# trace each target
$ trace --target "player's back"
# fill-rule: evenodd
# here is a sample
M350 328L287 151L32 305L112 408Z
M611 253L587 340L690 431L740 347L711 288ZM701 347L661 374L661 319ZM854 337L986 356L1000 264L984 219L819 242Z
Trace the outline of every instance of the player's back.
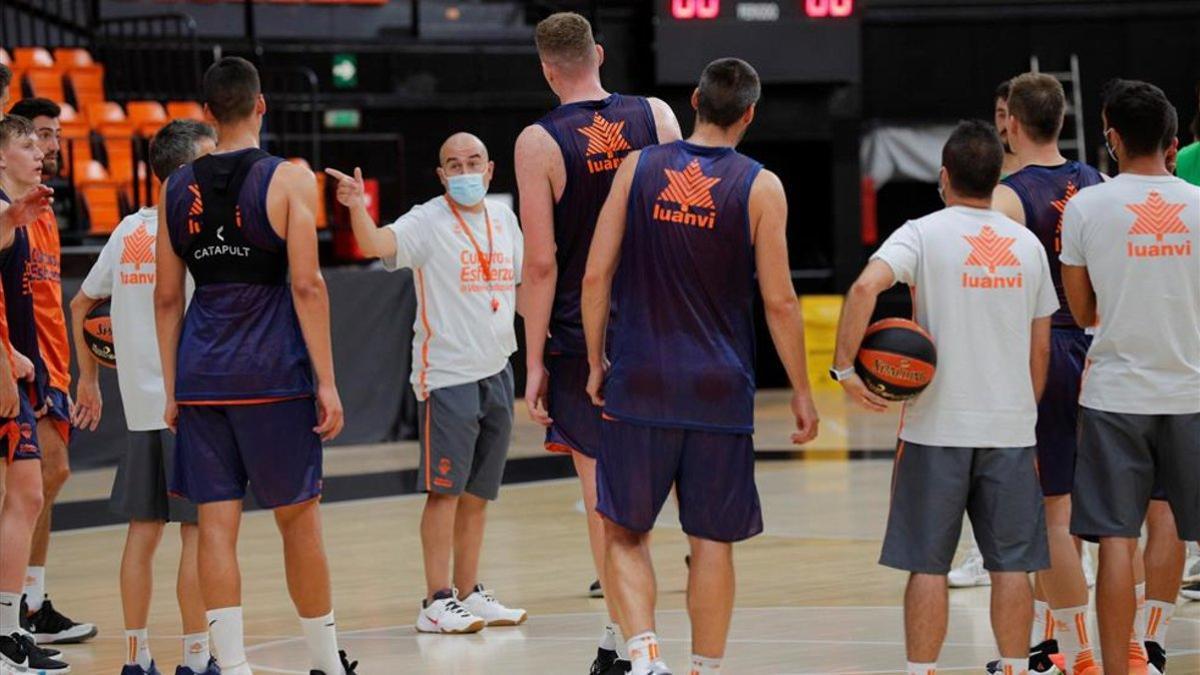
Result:
M614 93L602 100L584 101L560 105L537 122L557 143L564 163L566 180L564 189L553 208L558 275L551 317L549 348L550 353L581 355L586 354L580 309L581 285L596 221L609 191L617 168L630 152L658 143L655 121L649 101L643 97L625 96Z
M605 384L606 411L622 419L654 425L748 433L753 429L755 259L749 219L750 188L762 165L728 147L705 147L681 141L643 149L633 176L620 262L613 290L614 305L618 306L610 351L612 366Z
M1002 183L1014 191L1022 204L1026 226L1037 235L1047 253L1051 274L1060 305L1052 320L1054 327L1077 327L1069 309L1061 277L1061 264L1059 260L1063 215L1066 205L1081 189L1104 182L1102 174L1091 166L1074 160L1070 160L1058 166L1029 165L1003 179Z
M168 180L167 219L172 247L185 263L196 285L186 313L179 344L175 395L179 402L220 402L286 398L313 394L313 382L309 357L293 304L289 283L286 241L276 233L268 219L267 194L274 173L283 160L254 148L234 152L208 155L176 171Z

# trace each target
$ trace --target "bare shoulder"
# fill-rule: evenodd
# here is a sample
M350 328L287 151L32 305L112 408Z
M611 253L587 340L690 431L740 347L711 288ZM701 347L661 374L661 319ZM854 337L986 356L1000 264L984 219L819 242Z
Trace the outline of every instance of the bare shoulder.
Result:
M784 195L784 191L782 183L777 174L767 169L763 168L758 173L751 187L751 198L753 199L757 196L763 198L767 198Z
M673 109L664 101L656 97L648 97L647 101L651 109L660 143L672 142L682 138L682 131Z
M278 166L272 179L272 184L276 183L289 188L293 187L302 189L311 185L315 187L316 181L315 175L310 168L288 161L284 161Z
M556 144L548 131L539 124L531 124L523 129L516 139L515 150L519 157L523 153L532 153L552 151L557 150Z

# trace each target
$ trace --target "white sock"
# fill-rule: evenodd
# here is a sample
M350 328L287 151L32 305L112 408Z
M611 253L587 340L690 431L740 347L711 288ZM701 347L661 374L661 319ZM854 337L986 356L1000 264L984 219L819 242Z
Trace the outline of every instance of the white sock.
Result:
M1144 628L1146 624L1146 603L1145 582L1135 585L1136 607L1136 612L1130 640L1130 658L1146 658L1144 646Z
M45 567L36 567L30 566L27 570L24 591L28 608L31 613L39 611L44 603L45 593Z
M245 653L243 618L242 608L238 606L210 610L206 613L213 644L223 675L242 675L250 672Z
M1034 599L1034 605L1033 622L1031 632L1030 645L1037 645L1054 637L1054 626L1052 622L1047 620L1050 614L1050 609L1047 602Z
M211 656L208 632L192 634L183 636L183 665L197 673L205 673Z
M720 675L722 659L705 657L694 654L691 657L692 666L690 675Z
M907 675L936 675L937 666L936 662L932 663L919 663L907 662Z
M126 630L125 635L127 646L126 664L131 665L135 664L148 671L153 661L149 642L147 629L143 628L135 630Z
M1063 654L1068 673L1077 672L1095 665L1094 656L1090 643L1087 625L1087 617L1088 605L1053 610L1053 617L1056 623L1057 638L1060 652Z
M647 631L629 639L626 644L626 648L631 664L631 675L650 675L652 666L659 660L659 646L655 632Z
M1146 641L1156 642L1161 646L1165 646L1167 628L1175 610L1175 603L1169 603L1156 600L1148 600L1145 606L1145 621L1142 632Z
M318 670L328 675L344 675L338 651L337 636L333 611L324 616L312 618L301 618L300 621L309 651L313 669Z
M1028 657L1015 659L1005 658L1000 659L1001 675L1026 675L1028 671Z
M599 643L599 648L610 651L617 651L618 647L618 642L616 631L616 627L610 623L605 625L602 636Z
M16 632L20 629L20 605L22 593L8 593L0 592L0 635L8 636Z

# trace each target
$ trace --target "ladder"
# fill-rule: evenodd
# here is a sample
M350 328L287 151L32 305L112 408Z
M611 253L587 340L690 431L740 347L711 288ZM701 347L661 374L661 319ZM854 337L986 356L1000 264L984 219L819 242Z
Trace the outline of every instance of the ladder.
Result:
M1069 69L1065 71L1045 71L1046 74L1058 80L1063 86L1067 99L1065 116L1070 123L1065 123L1059 139L1059 148L1063 154L1069 156L1073 154L1078 161L1086 162L1085 141L1085 133L1082 109L1082 98L1079 60L1077 54L1071 54L1069 60ZM1041 72L1038 56L1034 55L1030 59L1030 71L1036 73Z

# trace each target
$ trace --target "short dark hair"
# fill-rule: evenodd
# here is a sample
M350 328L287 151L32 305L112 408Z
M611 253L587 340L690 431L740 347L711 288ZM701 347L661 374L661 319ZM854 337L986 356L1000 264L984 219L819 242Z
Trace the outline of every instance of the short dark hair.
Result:
M0 148L4 147L11 141L22 136L34 135L36 133L33 123L28 119L22 116L9 114L5 116L0 122Z
M1001 99L1007 100L1011 90L1011 79L1006 79L997 86L994 91L993 101Z
M1009 115L1016 118L1032 140L1039 143L1048 143L1057 139L1063 126L1066 103L1065 93L1062 84L1055 78L1046 74L1029 72L1013 78L1008 99Z
M591 24L584 16L573 12L560 12L551 15L538 23L535 29L535 43L541 60L571 72L592 63L595 52L595 41Z
M1106 84L1103 93L1103 111L1109 127L1118 132L1129 154L1136 157L1152 155L1167 148L1175 137L1178 129L1177 112L1160 88L1144 81L1115 79Z
M254 65L241 57L224 57L212 65L204 74L202 85L203 98L213 116L219 123L232 123L244 119L252 114L261 91L261 84L258 72Z
M701 121L726 128L738 121L752 105L759 100L761 93L761 86L758 74L750 64L738 58L721 58L708 64L702 72L698 87L699 93L697 111Z
M162 182L178 168L195 160L197 156L197 143L206 138L216 141L217 137L215 130L209 125L191 119L179 119L171 122L159 130L150 141L150 163L155 176Z
M992 125L980 120L964 120L959 123L943 147L942 164L947 170L950 184L955 193L970 198L989 198L999 181L1004 159L1004 150L999 135Z
M8 113L21 116L31 120L41 116L49 117L56 120L61 114L61 107L57 103L45 98L34 97L22 99L12 106Z
M13 76L12 70L7 66L1 63L0 64L0 89L6 89L10 87Z

